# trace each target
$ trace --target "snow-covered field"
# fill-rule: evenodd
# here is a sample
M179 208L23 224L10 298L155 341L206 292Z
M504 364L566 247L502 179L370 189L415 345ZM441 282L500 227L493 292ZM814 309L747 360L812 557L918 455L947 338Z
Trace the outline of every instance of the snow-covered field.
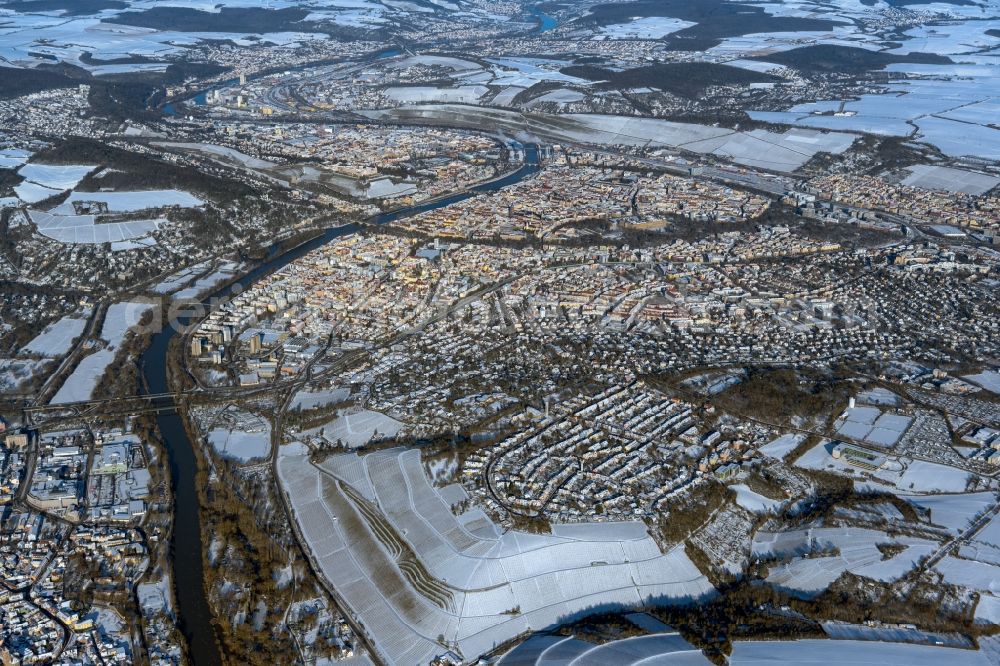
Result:
M562 105L569 104L583 100L586 96L581 92L569 89L557 89L542 95L532 100L528 106L533 109L537 104L549 103L553 103Z
M205 143L165 142L153 142L158 146L202 153L228 163L235 164L254 169L265 170L275 167L276 163L254 157L228 147Z
M708 126L651 119L583 114L568 114L564 117L577 121L586 128L582 133L574 133L579 140L630 145L650 144L684 148L693 152L729 158L736 163L781 171L795 170L819 151L840 154L852 145L856 137L850 134L836 133L824 133L808 130L792 129L779 134L764 130L741 132Z
M1000 597L984 594L982 594L975 610L975 619L994 624L1000 624Z
M86 325L86 320L73 316L66 316L49 326L25 346L21 351L31 354L36 354L52 358L64 355L70 350L72 341L83 333Z
M130 249L156 244L154 240L147 237L168 221L164 218L134 220L119 222L99 223L95 214L77 214L74 204L80 202L106 203L108 213L124 213L170 206L193 207L203 205L201 200L185 192L176 190L150 190L127 192L72 192L66 201L49 211L31 210L29 214L39 233L56 241L73 244L92 244L111 243L114 251ZM30 203L42 200L59 192L31 183L23 183L17 186L25 191L18 191L18 196ZM24 169L40 165L27 165Z
M221 428L214 428L208 434L208 440L218 453L224 456L245 462L266 457L270 451L270 443L271 431L268 426L259 431L251 432Z
M137 302L119 302L110 306L107 311L100 336L109 344L109 348L114 349L120 345L129 329L137 325L145 313L153 310L153 305L149 303Z
M11 148L0 149L0 168L8 169L18 167L26 163L32 154L29 151Z
M156 208L176 206L181 207L194 207L201 206L204 202L200 199L182 190L169 190L120 191L112 192L85 192L75 191L71 193L66 202L50 211L55 214L68 215L76 214L72 203L77 202L98 202L107 204L108 211L112 213L132 212Z
M901 398L896 394L882 387L875 387L860 393L856 396L858 403L873 405L894 407L899 406L902 402Z
M61 215L31 209L30 216L41 234L59 242L75 244L98 244L108 242L113 243L140 239L154 232L163 224L167 223L166 218L105 223L98 224L94 215Z
M467 72L481 69L480 65L472 61L453 57L421 54L416 56L406 57L387 63L386 67L394 69L403 69L419 65L440 67L449 69L458 72Z
M535 635L503 656L496 666L535 666L563 664L567 666L632 666L662 664L684 666L707 665L711 663L701 652L668 627L664 632L621 639L598 645L569 636L549 635Z
M945 581L977 591L982 596L975 612L976 620L991 622L1000 622L1000 519L994 514L989 522L958 548L957 554L946 556L934 566L942 575ZM947 527L953 533L958 534L980 516L994 507L998 499L995 493L976 493L967 495L920 498L907 498L916 503L930 508L932 520Z
M794 128L781 133L759 130L745 132L691 123L684 123L648 118L594 114L526 115L514 111L452 104L409 105L392 109L361 112L371 118L414 119L438 119L476 128L495 127L516 133L522 137L539 136L551 139L601 145L643 146L681 148L700 154L713 154L747 166L757 166L779 171L791 171L802 165L818 152L841 153L851 146L857 137L851 134ZM498 85L529 86L533 84L518 78Z
M634 19L627 23L607 25L602 28L598 34L604 37L612 39L661 39L667 35L694 25L695 23L678 19L666 17L643 17Z
M954 192L961 192L976 195L982 194L1000 184L1000 179L986 174L936 165L915 165L906 168L911 174L902 181L903 185Z
M570 61L538 58L487 58L488 62L494 65L491 85L498 86L517 86L526 88L544 81L559 81L569 83L586 84L585 80L561 73L560 69L570 64Z
M510 106L517 95L528 88L521 86L509 86L500 91L490 102L493 106Z
M940 572L948 583L959 585L980 591L995 594L1000 594L1000 566L974 560L968 560L946 555L939 563L935 565L935 569Z
M323 426L304 433L306 435L321 433L328 441L333 442L341 441L346 447L355 448L362 446L368 442L377 434L381 437L392 437L402 428L404 424L384 414L368 410L361 410L352 412L344 412Z
M49 404L59 404L89 400L91 397L105 370L114 360L115 352L108 349L102 349L83 358L75 370L66 380L52 399Z
M50 404L57 404L87 400L91 398L93 392L105 371L114 359L117 350L129 329L137 323L144 313L152 308L151 304L143 303L122 302L111 305L107 312L100 336L109 343L108 347L100 350L83 358L52 399ZM56 329L48 330L30 343L28 349L37 344L48 344L44 341L38 342L44 336L59 348L63 350L60 355L68 351L70 338L82 334L85 320L64 318L57 325Z
M192 299L196 299L215 290L219 286L233 279L238 269L238 264L231 262L227 262L219 266L217 270L205 276L201 277L188 287L175 293L174 298L179 300Z
M72 189L90 172L97 168L93 165L50 165L29 163L19 169L18 174L26 180L46 187L61 191Z
M894 581L908 573L920 558L932 554L938 545L935 541L904 536L893 536L881 531L858 528L813 528L781 532L758 532L754 537L752 548L754 555L792 558L788 563L770 566L767 580L775 586L807 595L819 594L845 572L881 581ZM890 558L884 560L878 544L906 545L906 549ZM839 555L802 557L810 553L834 552L839 549Z
M635 607L650 599L696 599L713 592L712 587L679 547L663 555L641 526L589 524L546 535L512 532L490 538L485 531L469 532L428 482L417 450L380 452L361 457L349 453L328 458L317 467L310 464L306 447L294 444L282 449L278 474L304 536L322 572L343 595L389 664L425 663L442 649L434 638L440 635L456 644L469 659L522 632L548 627L596 607ZM414 555L425 569L410 565Z
M996 371L988 370L975 375L964 376L963 379L973 383L992 393L1000 395L1000 372Z
M877 625L859 624L836 621L821 621L823 630L829 638L837 640L853 640L876 641L891 643L908 643L932 645L942 645L948 647L971 648L975 646L970 638L955 633L939 633L923 631L915 627L903 625Z
M197 276L207 270L209 265L208 262L203 262L181 270L163 279L164 280L152 288L152 291L159 294L167 294L178 290Z
M868 480L864 481L873 488L906 493L960 493L965 491L970 476L968 472L955 468L920 460L902 459L898 462L890 463L890 468L869 472L853 466L841 459L834 459L831 454L832 446L831 442L821 442L801 456L795 464L800 467L835 472L860 479L865 475L870 474L887 486L885 488Z
M985 492L946 495L938 495L918 496L900 495L905 499L918 506L930 510L930 521L945 528L953 533L957 534L967 527L977 517L998 500L995 493Z
M0 33L0 58L9 66L31 67L40 64L52 64L53 60L67 62L79 67L100 71L107 66L99 63L89 65L79 59L86 53L98 55L103 60L141 56L155 58L179 53L206 40L231 41L239 45L250 46L261 40L278 45L299 44L315 39L327 39L326 35L315 33L289 32L269 32L253 35L225 32L190 32L153 29L101 22L98 12L71 17L60 16L61 12L41 12L29 9L23 9L19 12L4 10L4 28ZM208 3L185 2L173 0L167 4L192 7L206 11L216 11L223 5L240 6L232 0ZM127 6L137 9L146 9L154 5L150 2L132 0ZM137 63L132 67L137 70L148 68L148 63ZM273 0L270 5L277 6L285 3Z
M29 359L0 359L0 393L7 392L15 392L27 381L42 370L44 362L37 361Z
M736 493L736 503L754 513L765 513L779 510L785 503L784 501L776 500L766 497L755 492L745 485L741 484L730 486Z
M406 104L429 102L475 103L490 90L484 86L462 86L451 88L446 88L426 86L409 86L405 87L393 87L385 90L386 97L394 102Z
M777 459L782 459L793 450L805 439L805 435L794 433L790 433L781 436L759 449L761 454Z
M62 191L33 183L29 181L25 181L15 186L14 191L18 198L24 202L30 204L36 203L61 193Z
M406 180L395 182L392 178L377 178L369 181L368 186L363 193L364 198L371 199L392 198L415 193L418 189L418 185L414 182Z
M793 641L764 641L734 642L729 664L733 666L773 666L782 664L795 665L849 666L970 666L989 666L992 662L983 652L935 646L865 641L808 639Z
M912 417L889 413L882 413L877 407L849 407L836 423L837 434L845 438L866 442L875 446L882 448L894 446L912 423Z
M1000 159L1000 131L987 125L997 112L990 105L995 103L997 81L1000 77L1000 68L985 68L977 75L956 76L952 72L947 65L891 65L889 71L912 71L916 66L922 74L936 73L940 78L919 79L890 85L886 94L863 95L858 100L832 100L798 105L785 112L748 112L752 119L834 130L859 131L882 135L911 136L916 125L918 138L938 147L944 154L957 157L972 154L987 159ZM843 104L844 110L854 115L831 115ZM984 105L977 114L977 102ZM953 117L948 114L966 112Z
M292 410L309 410L327 406L342 402L350 396L350 389L346 388L340 388L335 390L314 392L300 391L294 395L289 408Z

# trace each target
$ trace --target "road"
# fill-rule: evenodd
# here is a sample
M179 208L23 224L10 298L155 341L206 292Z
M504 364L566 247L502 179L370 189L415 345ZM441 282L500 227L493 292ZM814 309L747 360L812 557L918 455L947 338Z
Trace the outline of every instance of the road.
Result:
M70 368L74 368L84 355L84 349L87 344L98 337L98 324L103 321L107 307L106 303L101 302L94 307L85 327L73 349L66 355L56 371L52 373L32 400L33 406L46 401L50 395L55 393L68 376Z
M979 517L952 539L943 544L920 565L920 570L925 571L931 568L958 546L969 543L979 532L985 528L1000 511L1000 496L996 501Z

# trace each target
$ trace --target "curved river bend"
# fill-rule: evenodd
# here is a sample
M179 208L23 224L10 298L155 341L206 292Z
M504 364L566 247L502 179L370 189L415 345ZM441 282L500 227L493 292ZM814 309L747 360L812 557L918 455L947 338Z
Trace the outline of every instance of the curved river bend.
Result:
M199 503L196 485L197 460L193 445L184 429L181 417L173 412L157 416L158 427L167 450L174 501L174 524L171 541L174 586L178 624L189 645L191 661L197 666L217 666L222 663L210 607L204 590L203 559L204 546L201 537ZM382 224L453 204L469 198L480 192L498 190L511 185L538 171L539 165L537 146L526 146L525 163L520 169L502 178L438 200L374 216L369 222ZM275 246L270 249L268 258L235 283L245 289L261 278L335 239L355 233L359 228L359 224L349 224L327 230L320 236L283 253ZM172 326L165 326L153 339L149 348L143 353L141 363L147 391L153 394L170 392L167 374L168 347L177 332ZM232 284L205 298L203 304L207 305L211 300L228 297L234 289Z

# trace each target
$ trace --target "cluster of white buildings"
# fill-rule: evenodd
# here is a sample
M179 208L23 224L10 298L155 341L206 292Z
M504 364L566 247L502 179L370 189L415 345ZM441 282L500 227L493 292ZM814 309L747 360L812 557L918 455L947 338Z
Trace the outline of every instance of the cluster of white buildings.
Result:
M836 174L812 179L807 184L807 189L823 199L834 200L841 204L867 209L884 211L927 224L934 223L970 228L995 234L1000 223L1000 197L987 193L983 195L962 194L890 183L878 177L850 174Z

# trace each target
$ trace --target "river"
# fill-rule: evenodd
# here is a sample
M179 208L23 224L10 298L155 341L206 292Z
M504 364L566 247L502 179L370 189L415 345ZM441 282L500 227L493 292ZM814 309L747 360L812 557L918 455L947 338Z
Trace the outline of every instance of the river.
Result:
M197 666L216 666L222 663L212 619L212 613L205 593L202 555L205 549L201 536L199 502L196 486L197 461L195 451L178 414L159 414L157 421L161 437L165 443L171 472L171 484L174 497L174 527L172 534L173 579L178 625L189 645L191 661ZM327 229L320 236L283 253L278 246L271 246L267 259L241 277L239 281L206 297L203 303L230 295L236 283L244 290L261 278L335 239L355 233L359 228L358 223ZM382 224L456 203L471 197L480 192L497 190L514 184L539 170L538 146L526 146L525 163L520 169L497 180L433 201L373 216L369 221L376 224ZM169 392L167 372L168 347L177 332L172 326L165 326L154 338L142 357L143 373L149 394Z
M540 22L537 30L538 33L545 33L557 27L558 23L557 19L546 14L538 7L534 7L532 10L532 15Z

